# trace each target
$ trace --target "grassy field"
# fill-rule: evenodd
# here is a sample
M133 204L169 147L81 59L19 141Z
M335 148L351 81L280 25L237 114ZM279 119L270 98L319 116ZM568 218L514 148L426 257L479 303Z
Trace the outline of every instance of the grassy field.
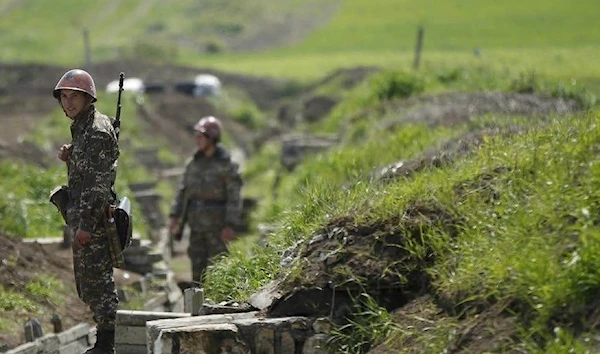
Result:
M315 32L303 43L288 50L292 53L322 53L351 51L359 49L365 51L412 50L417 26L422 25L426 28L425 50L471 50L475 48L489 49L496 48L559 47L574 48L589 44L599 44L600 30L596 24L596 14L600 9L600 3L592 0L575 0L567 3L557 0L534 0L530 1L508 0L501 2L486 0L441 1L431 0L414 1L406 0L379 0L375 2L356 0L346 0L337 15L328 25Z
M0 0L0 44L5 48L0 55L0 61L17 62L39 62L41 57L45 63L77 65L85 62L83 34L84 28L89 31L92 60L97 62L126 57L147 58L164 61L172 61L182 56L191 57L198 56L206 50L206 46L213 46L212 51L222 50L228 38L250 36L266 23L281 21L286 17L309 16L315 11L310 5L327 3L331 4L334 0L286 0L275 2L259 0L248 3L232 0L205 0L201 2L190 0L164 2L153 0L103 0L91 2L73 0L49 1L22 1Z
M258 75L283 76L306 80L317 78L336 68L366 65L407 68L412 65L417 26L422 25L426 28L423 61L427 67L485 64L493 67L517 70L536 70L542 74L566 80L576 77L596 84L600 79L600 66L596 59L600 46L600 28L596 24L595 15L600 12L600 3L593 0L557 1L525 1L510 0L500 3L490 1L433 1L383 0L372 2L361 0L343 0L333 19L300 42L262 52L199 54L198 43L205 43L240 25L243 31L252 32L256 26L256 18L277 18L301 8L304 13L318 12L321 5L316 1L289 0L276 3L264 1L253 2L251 6L238 2L206 0L201 5L190 0L165 3L154 1L111 1L83 2L71 0L37 2L0 0L0 44L3 48L0 61L37 62L41 57L47 63L77 65L84 62L82 28L88 27L92 43L92 56L96 62L126 56L135 56L197 66L207 66ZM480 57L473 55L477 47Z

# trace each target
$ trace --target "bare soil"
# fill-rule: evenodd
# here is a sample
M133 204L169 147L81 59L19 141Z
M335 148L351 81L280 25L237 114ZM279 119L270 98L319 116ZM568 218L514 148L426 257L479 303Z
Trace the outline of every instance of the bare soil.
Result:
M86 305L79 299L76 291L72 268L72 258L70 249L62 249L57 244L43 245L36 243L24 243L18 237L0 234L0 285L7 291L23 294L28 294L25 287L33 281L43 280L47 277L51 277L63 285L61 289L54 289L60 298L57 302L47 298L40 298L29 295L28 299L42 311L20 312L0 309L0 319L12 319L12 323L17 326L18 330L7 332L0 332L0 343L5 343L12 347L19 345L24 342L23 324L30 318L37 318L42 322L45 334L52 330L51 320L53 313L60 314L64 330L82 322L93 323L91 313Z

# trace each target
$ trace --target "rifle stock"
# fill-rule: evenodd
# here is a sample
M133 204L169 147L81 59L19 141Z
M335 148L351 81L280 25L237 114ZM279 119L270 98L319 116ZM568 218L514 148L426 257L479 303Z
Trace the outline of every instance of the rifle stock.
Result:
M172 235L173 239L177 241L181 241L183 237L183 233L185 226L187 222L187 212L189 201L189 197L188 199L187 193L184 192L183 204L183 208L181 216L179 218L179 227L177 232L176 232Z

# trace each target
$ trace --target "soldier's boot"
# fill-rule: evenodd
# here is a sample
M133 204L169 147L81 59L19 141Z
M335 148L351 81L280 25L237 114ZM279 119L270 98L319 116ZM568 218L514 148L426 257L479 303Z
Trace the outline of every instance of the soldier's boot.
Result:
M84 353L86 354L115 354L114 343L115 331L103 330L98 330L97 335L97 339L94 347L89 350Z

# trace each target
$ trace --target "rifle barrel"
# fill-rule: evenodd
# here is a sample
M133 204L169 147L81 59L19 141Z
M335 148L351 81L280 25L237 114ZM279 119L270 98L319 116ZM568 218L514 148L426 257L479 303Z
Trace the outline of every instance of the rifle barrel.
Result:
M119 75L119 87L118 92L117 107L116 111L115 120L113 126L115 130L118 139L119 136L120 130L120 126L121 104L121 95L123 90L124 78L124 74L122 71Z

